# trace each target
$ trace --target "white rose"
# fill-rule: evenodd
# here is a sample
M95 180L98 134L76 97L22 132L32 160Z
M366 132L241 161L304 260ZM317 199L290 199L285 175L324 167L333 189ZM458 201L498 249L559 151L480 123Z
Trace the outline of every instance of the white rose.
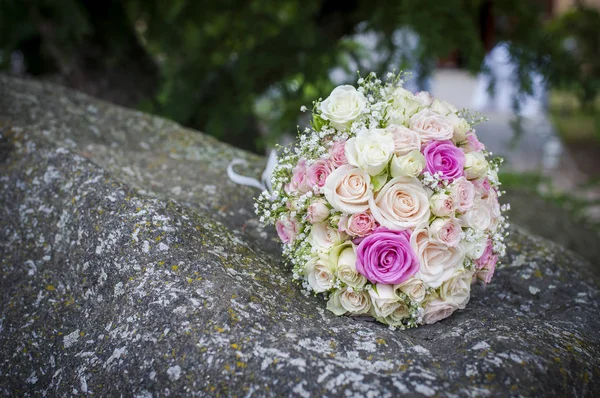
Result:
M473 276L473 272L462 269L440 287L440 297L444 300L456 304L459 309L464 309L468 302L470 297L470 289Z
M450 247L455 247L460 243L462 229L461 225L461 221L455 218L444 219L442 218L436 218L430 225L428 229L429 235L431 241L443 244Z
M334 246L338 244L342 241L342 237L340 231L331 227L328 223L319 223L313 224L309 235L308 239L311 245L321 251L328 251Z
M434 100L434 98L429 92L425 91L421 91L415 94L415 98L424 105L426 106L430 106Z
M467 179L471 180L486 176L489 169L489 165L486 159L484 154L480 152L470 152L465 155L465 174Z
M367 281L366 277L358 273L356 269L356 258L357 258L354 247L350 244L343 244L331 250L329 259L333 264L337 264L336 271L336 275L339 280L355 289L363 288Z
M395 290L399 290L403 293L407 295L414 301L420 304L425 298L427 291L426 287L422 280L412 277L407 280L401 284L394 286Z
M385 130L391 134L393 138L394 142L394 151L395 155L400 156L405 155L414 150L420 151L421 147L421 141L418 133L409 129L403 125L389 124Z
M415 277L421 279L430 287L435 288L439 287L442 283L451 278L455 271L463 263L464 255L461 246L453 247L449 247L444 244L434 242L429 239L427 230L424 225L412 231L411 240L411 245L419 260L420 264L420 268Z
M307 218L310 223L316 223L325 221L329 217L330 211L327 206L327 202L323 199L317 199L308 206L307 211Z
M334 265L329 261L322 257L314 257L305 266L305 272L308 283L315 292L320 293L330 290L333 286L335 277L334 278L335 269Z
M332 126L339 130L347 130L353 121L357 119L364 111L367 105L367 101L363 94L350 85L343 85L335 88L330 95L320 104L321 116L324 120L329 120Z
M389 285L378 283L376 286L368 291L370 295L374 312L378 318L384 318L393 313L396 309L405 304L400 301L400 298L395 293L393 285Z
M330 297L327 304L327 309L339 316L348 312L352 315L358 315L368 313L371 308L371 304L369 295L367 292L363 291L358 292L350 289L337 289Z
M433 214L439 217L448 217L454 214L454 197L445 193L436 193L432 195L430 200L431 210Z
M394 140L392 134L383 129L370 129L359 132L357 136L350 139L346 142L345 150L348 161L351 165L357 166L373 176L380 174L386 167L394 152Z
M375 199L371 198L369 202L370 209L373 216L380 225L390 229L401 230L414 227L424 222L428 221L430 214L428 194L417 179L412 177L397 177L390 180L377 194Z
M461 241L460 245L463 251L467 257L474 260L480 258L483 254L487 245L488 238L485 235L471 242L465 240Z
M450 140L453 136L454 127L450 121L446 117L439 114L428 109L424 109L411 117L410 119L409 128L417 132L420 136L422 142L424 143L433 140Z
M401 125L405 124L410 118L413 115L422 107L422 103L409 91L400 87L397 87L392 94L392 101L389 118L389 123Z
M423 324L432 324L448 317L459 307L454 303L445 301L439 298L436 298L428 303L425 309L423 320Z
M474 203L473 207L469 210L463 214L459 216L466 226L470 227L478 231L483 231L489 228L492 222L492 215L489 206L484 199L477 198Z
M325 196L329 203L336 209L343 212L351 214L362 212L369 208L369 201L372 196L372 191L370 185L370 177L365 171L351 165L343 165L332 172L327 178L323 190Z
M390 169L390 174L394 177L406 176L411 177L416 177L421 174L426 164L425 158L419 150L414 150L403 156L394 155L391 162Z

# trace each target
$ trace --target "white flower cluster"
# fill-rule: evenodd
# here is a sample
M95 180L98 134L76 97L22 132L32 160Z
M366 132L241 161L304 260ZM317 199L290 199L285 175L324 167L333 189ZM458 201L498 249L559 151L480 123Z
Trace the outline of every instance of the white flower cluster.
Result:
M507 221L503 213L509 206L499 206L500 184L497 171L502 159L493 159L478 140L473 125L482 120L424 92L414 94L402 88L402 75L391 74L385 84L372 73L358 81L358 88L349 85L336 87L326 100L313 102L312 127L300 133L296 147L283 149L272 177L273 192L262 192L255 206L261 222L274 225L283 243L283 255L293 264L294 276L309 291L325 295L328 309L337 315L368 315L393 327L403 328L436 322L465 307L469 299L471 283L478 279L489 284L500 256L504 255Z

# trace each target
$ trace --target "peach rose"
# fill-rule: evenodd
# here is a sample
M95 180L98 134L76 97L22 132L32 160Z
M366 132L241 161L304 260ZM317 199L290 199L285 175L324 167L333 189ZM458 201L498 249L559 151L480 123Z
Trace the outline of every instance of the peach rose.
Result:
M370 176L364 171L357 167L350 165L343 165L335 170L328 176L323 189L324 194L330 204L336 209L343 212L352 214L362 212L369 208L369 201L372 197L372 191L370 185Z
M461 246L453 247L449 247L445 244L434 242L429 237L425 224L414 230L411 236L411 245L416 254L420 264L420 269L414 276L424 281L429 287L436 288L452 277L457 268L461 265L464 259L464 255Z
M420 151L421 147L421 141L418 133L407 128L401 125L392 124L387 126L385 130L391 133L393 137L394 147L394 155L399 156L405 155L414 150Z
M376 198L371 198L369 204L371 212L376 221L381 225L387 228L395 230L403 230L408 228L412 228L428 220L430 215L429 198L426 192L418 180L412 177L397 177L392 179L385 185L381 189L377 194Z
M439 114L428 109L424 109L414 115L410 119L409 128L415 131L419 134L421 141L424 143L434 140L449 140L453 138L454 128L452 124L446 117Z

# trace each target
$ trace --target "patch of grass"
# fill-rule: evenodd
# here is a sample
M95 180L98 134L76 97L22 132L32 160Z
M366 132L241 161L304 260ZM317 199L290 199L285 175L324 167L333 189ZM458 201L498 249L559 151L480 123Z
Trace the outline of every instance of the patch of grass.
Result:
M591 143L600 144L600 98L599 96L590 108L584 110L576 97L572 94L561 91L551 91L549 98L549 110L550 116L557 130L566 144L577 143Z

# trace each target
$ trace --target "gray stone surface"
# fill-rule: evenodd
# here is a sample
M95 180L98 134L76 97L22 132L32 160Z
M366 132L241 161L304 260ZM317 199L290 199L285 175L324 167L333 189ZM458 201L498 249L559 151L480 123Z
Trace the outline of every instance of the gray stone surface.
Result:
M259 172L262 160L164 120L119 108L55 86L0 77L0 385L0 394L7 396L121 395L126 396L232 395L277 396L393 396L401 394L432 396L596 396L600 393L599 296L598 280L589 261L553 243L513 226L505 266L498 270L493 285L475 288L468 308L437 324L407 331L393 331L382 325L331 315L320 298L303 296L279 257L271 232L260 229L251 211L252 189L236 186L226 180L224 167L233 156L250 160L249 172Z

